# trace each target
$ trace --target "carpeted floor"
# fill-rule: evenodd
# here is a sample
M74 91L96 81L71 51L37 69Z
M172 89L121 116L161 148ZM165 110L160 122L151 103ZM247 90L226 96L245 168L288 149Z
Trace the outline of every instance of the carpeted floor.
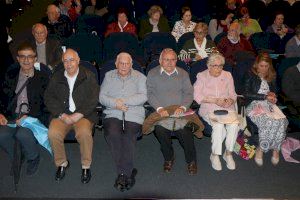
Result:
M176 157L175 164L172 173L166 174L162 172L162 167L163 159L159 149L159 144L153 135L146 136L141 140L137 144L136 160L135 165L138 170L136 185L130 191L122 192L117 191L113 186L114 180L116 176L115 169L109 150L102 133L98 131L95 135L94 140L93 162L92 167L92 181L84 186L80 181L80 175L81 171L78 144L74 143L66 144L66 149L71 165L67 172L65 179L58 183L54 180L55 168L51 156L41 148L42 157L38 173L31 177L25 175L26 164L23 167L18 192L13 193L13 183L12 178L9 174L9 162L8 157L0 150L0 197L22 198L94 198L109 199L132 198L136 199L145 198L235 198L264 198L287 199L300 199L300 165L283 161L282 157L278 166L274 167L270 162L271 153L268 153L265 157L264 167L257 167L253 159L248 161L244 160L238 156L234 156L237 165L237 169L233 171L228 170L222 159L223 170L219 172L212 170L209 159L210 149L210 138L205 138L195 141L197 152L198 166L199 170L197 176L189 176L187 173L183 152L177 140L174 140L174 144ZM300 151L296 151L293 155L295 159L300 159ZM298 137L299 133L293 135Z

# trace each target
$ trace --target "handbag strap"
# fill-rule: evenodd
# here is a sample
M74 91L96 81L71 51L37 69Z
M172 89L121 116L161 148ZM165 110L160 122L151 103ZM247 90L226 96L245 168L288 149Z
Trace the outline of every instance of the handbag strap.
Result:
M24 89L28 84L30 79L30 76L21 87L14 97L13 98L7 107L7 110L11 110L10 109L17 99L18 97Z

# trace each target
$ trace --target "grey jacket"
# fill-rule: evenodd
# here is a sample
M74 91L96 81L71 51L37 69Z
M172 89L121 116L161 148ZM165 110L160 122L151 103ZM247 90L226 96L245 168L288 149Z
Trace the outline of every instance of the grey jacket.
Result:
M105 74L105 77L100 89L99 99L100 103L106 107L104 111L106 118L116 118L122 121L122 113L123 111L116 109L116 105L115 100L120 98L124 99L125 103L128 107L128 111L125 114L125 120L128 121L137 123L142 124L144 120L145 116L145 111L143 105L147 100L146 77L141 73L137 71L132 69L129 76L123 79L119 76L116 69L110 71Z

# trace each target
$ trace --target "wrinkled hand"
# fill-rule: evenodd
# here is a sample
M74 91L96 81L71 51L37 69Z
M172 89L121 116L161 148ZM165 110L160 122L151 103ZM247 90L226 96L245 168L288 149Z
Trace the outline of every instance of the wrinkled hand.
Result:
M16 120L16 123L19 127L21 120L27 118L27 115L23 115L22 117Z
M276 104L277 100L276 94L272 92L269 92L267 95L266 99L273 104Z
M0 115L0 125L6 125L8 121L7 120L5 116L1 114Z
M157 111L160 115L162 117L168 117L169 115L169 113L167 112L168 111L163 108L162 108Z
M83 114L79 113L74 113L70 115L69 116L73 122L74 123L75 123L80 120L83 116Z
M224 98L218 98L215 100L215 104L221 107L225 107L225 105L226 103Z
M184 113L184 109L181 107L177 108L174 112L174 116L176 117L180 117L179 116Z
M124 100L122 99L117 99L115 100L116 106L116 108L125 112L129 109L128 108L124 103Z
M71 117L70 116L70 115L63 113L60 118L64 123L70 125L74 123Z
M200 55L196 54L195 56L195 60L197 60L197 61L202 59L202 57Z
M227 108L231 106L234 102L234 100L230 98L227 98L223 101L225 101L224 107Z

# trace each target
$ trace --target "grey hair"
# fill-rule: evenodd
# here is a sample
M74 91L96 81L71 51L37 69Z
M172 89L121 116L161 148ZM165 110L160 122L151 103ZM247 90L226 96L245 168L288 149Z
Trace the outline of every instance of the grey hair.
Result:
M74 52L76 57L79 59L80 59L79 55L77 51L71 48L67 48L65 52L63 54L62 58L63 60L63 56L69 51L73 51Z
M41 23L37 23L32 26L32 30L36 30L34 29L39 25L40 25L45 29L43 30L47 31L47 27L43 24Z
M133 60L130 54L126 52L122 52L118 54L116 59L116 63L119 62L120 57L123 55L123 56L127 56L130 60L131 65L133 62Z
M60 13L60 8L54 4L50 4L49 6L48 4L47 10L47 12L50 6L54 6L57 13Z
M175 55L175 56L177 60L177 55L175 51L173 49L169 48L165 48L165 50L164 48L160 54L159 60L161 63L162 59L162 55L169 52L173 52Z
M216 53L211 53L209 57L208 56L207 65L209 68L216 60L220 60L222 65L226 64L225 63L225 60L224 56L220 53L218 52L214 52Z

